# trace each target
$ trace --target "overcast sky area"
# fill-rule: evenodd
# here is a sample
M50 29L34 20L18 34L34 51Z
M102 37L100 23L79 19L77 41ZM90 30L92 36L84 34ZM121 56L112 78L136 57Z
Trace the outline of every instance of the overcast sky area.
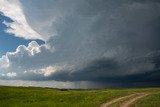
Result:
M31 86L45 87L62 88L94 88L117 87L156 87L160 86L160 2L157 0L0 0L0 85Z

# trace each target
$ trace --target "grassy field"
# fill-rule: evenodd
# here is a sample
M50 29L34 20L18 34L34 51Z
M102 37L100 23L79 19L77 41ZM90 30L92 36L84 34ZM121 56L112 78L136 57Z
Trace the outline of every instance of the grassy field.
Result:
M0 90L0 107L98 107L103 103L122 96L129 95L135 93L143 92L150 93L158 93L160 92L160 88L151 88L131 89L113 89L93 90L65 90L53 89L45 88L17 87L2 87L1 85ZM147 97L142 99L143 100L138 101L133 105L131 106L136 107L160 107L160 94L152 94ZM150 105L151 106L146 106L146 105Z
M141 99L131 106L132 107L160 107L160 93L157 93L150 95L142 99Z

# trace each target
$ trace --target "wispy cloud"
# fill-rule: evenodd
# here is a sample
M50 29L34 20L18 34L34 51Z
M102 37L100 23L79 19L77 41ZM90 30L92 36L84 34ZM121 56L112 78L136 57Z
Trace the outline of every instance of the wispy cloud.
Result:
M20 37L26 39L37 39L44 40L44 38L30 27L30 25L28 24L24 14L23 9L20 2L18 1L20 0L0 0L0 12L2 12L4 16L8 17L14 21L12 22L8 22L4 21L3 23L7 26L8 26L8 29L5 31L8 33L14 34L15 36Z

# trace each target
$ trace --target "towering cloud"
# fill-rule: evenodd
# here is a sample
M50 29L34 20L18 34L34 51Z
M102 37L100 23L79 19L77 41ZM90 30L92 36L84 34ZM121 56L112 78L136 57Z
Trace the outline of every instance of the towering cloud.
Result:
M42 1L38 0L23 0L11 2L10 0L1 0L0 5L5 4L0 10L3 14L13 20L10 24L6 23L6 25L12 27L8 32L12 31L12 33L26 39L40 39L45 41L45 44L39 45L34 41L27 46L20 45L15 52L9 52L0 59L0 70L3 70L3 74L10 73L12 69L15 72L14 79L29 80L45 80L68 81L89 81L115 85L120 86L125 86L129 84L142 83L145 85L156 86L160 86L160 75L159 71L160 67L160 39L159 35L160 9L160 3L155 0L123 0L119 1L107 0L49 0ZM10 64L8 66L4 66L1 62L5 62ZM17 14L13 9L15 5L18 10Z

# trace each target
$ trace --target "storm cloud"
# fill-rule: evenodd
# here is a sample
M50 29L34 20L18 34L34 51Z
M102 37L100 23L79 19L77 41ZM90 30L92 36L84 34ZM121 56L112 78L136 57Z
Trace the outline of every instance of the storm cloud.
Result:
M22 12L30 28L37 34L43 36L40 38L36 38L42 40L46 43L42 45L37 44L35 40L27 46L20 45L15 52L9 52L0 59L0 63L1 79L16 79L23 80L46 81L50 80L61 81L70 81L74 82L81 81L86 81L102 83L107 87L107 84L112 84L112 86L137 86L141 86L138 84L143 84L143 86L160 86L160 41L160 2L153 0L105 0L47 0L43 1L37 0L18 0L22 7ZM17 73L13 76L7 76L7 73ZM3 61L9 65L4 67ZM28 35L27 39L35 35ZM12 19L12 16L6 16ZM5 15L4 11L1 12Z

